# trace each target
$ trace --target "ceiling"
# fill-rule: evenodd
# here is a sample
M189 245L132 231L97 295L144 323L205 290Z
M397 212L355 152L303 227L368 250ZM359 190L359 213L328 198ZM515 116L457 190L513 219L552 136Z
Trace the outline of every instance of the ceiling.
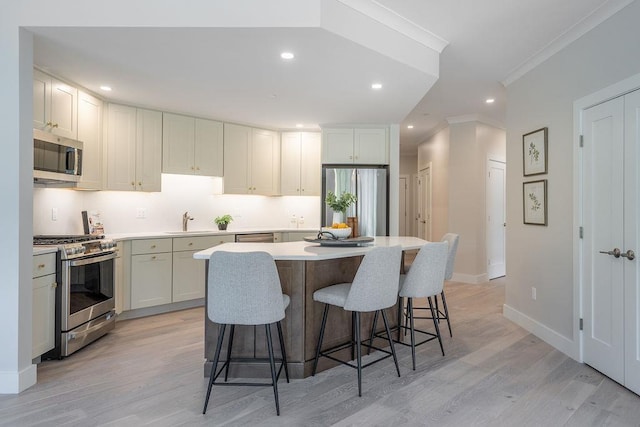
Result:
M373 4L449 42L440 55L439 77L419 69L323 28L111 28L43 27L30 28L34 33L34 65L84 87L109 100L150 108L277 129L292 129L299 123L307 128L340 123L374 124L401 123L401 151L410 153L449 118L469 115L499 126L504 126L506 105L504 82L514 79L554 50L571 41L627 4L631 0L521 0L463 0L451 1L421 0L378 0ZM281 51L291 51L297 56L288 62L280 58ZM112 86L112 93L101 92L100 85ZM375 81L384 84L381 90L370 89ZM485 104L486 98L495 98L494 104Z

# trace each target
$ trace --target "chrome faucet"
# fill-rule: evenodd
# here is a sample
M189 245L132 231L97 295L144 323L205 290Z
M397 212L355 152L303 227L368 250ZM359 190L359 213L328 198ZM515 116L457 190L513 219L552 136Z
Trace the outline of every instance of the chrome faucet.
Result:
M189 216L188 211L184 213L182 219L182 231L186 232L187 230L187 225L189 220L193 220L194 218Z

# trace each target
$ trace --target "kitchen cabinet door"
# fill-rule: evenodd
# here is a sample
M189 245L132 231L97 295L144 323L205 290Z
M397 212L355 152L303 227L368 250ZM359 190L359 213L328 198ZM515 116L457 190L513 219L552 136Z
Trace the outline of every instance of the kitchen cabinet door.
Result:
M228 194L250 194L251 192L249 177L249 165L248 160L250 145L252 134L250 127L226 123L224 125L224 192Z
M173 252L173 278L172 301L175 302L184 301L199 298L204 298L206 282L205 275L205 266L202 260L195 260L192 255L198 251L194 250L193 251Z
M32 360L55 347L55 294L57 286L56 279L56 253L51 253L33 256L32 261L32 275L33 279L32 284Z
M194 161L196 175L223 177L223 123L215 121L202 119L195 119Z
M78 91L77 89L38 70L34 70L33 81L33 127L39 129L64 137L74 139L78 139L77 128L77 113Z
M194 151L195 123L194 118L175 114L163 113L163 125L162 142L163 161L162 172L174 174L194 174Z
M354 129L322 129L322 163L327 164L354 164L353 153L353 149Z
M270 195L275 195L279 193L280 167L280 146L277 132L254 128L252 131L252 138L250 146L249 159L249 163L250 185L252 188L251 194Z
M136 108L114 104L108 104L107 109L106 153L107 161L107 169L106 186L108 190L117 190L132 191L136 190L135 176L136 160Z
M367 128L363 129L354 129L354 163L359 164L366 164L383 165L389 163L389 148L387 132L387 128Z
M101 190L103 187L103 153L102 134L103 102L100 100L84 92L79 91L78 96L78 139L83 142L82 174L80 182L77 184L77 188L84 189Z
M320 133L305 132L301 134L300 177L301 196L320 196L321 190L321 138Z
M320 148L320 134L309 132L283 132L281 142L281 195L301 195L316 196L320 195L321 177Z
M131 255L131 308L134 309L154 306L164 304L172 303L172 253L166 253Z
M162 112L141 109L137 109L136 140L136 162L135 166L136 186L136 190L145 191L161 191L162 148Z

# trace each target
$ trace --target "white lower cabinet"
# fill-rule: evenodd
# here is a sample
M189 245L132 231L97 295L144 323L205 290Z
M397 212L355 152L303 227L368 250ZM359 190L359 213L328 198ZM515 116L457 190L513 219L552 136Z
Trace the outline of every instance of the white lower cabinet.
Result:
M32 360L55 347L55 294L57 285L55 272L56 257L55 253L33 256L32 321Z
M170 303L172 302L172 239L152 239L136 240L132 241L131 272L131 308L135 309Z
M173 238L173 278L172 301L177 302L200 298L204 298L205 294L206 279L205 274L205 263L200 260L193 259L193 253L227 242L232 242L236 239L234 235L225 235L223 236L201 236Z

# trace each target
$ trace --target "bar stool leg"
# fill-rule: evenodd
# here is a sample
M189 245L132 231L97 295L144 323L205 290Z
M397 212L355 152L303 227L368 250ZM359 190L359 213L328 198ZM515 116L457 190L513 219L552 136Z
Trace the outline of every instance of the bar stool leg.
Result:
M450 337L452 337L452 332L449 315L448 309L445 296L444 289L441 293L441 296L446 319L447 320L448 328L450 333Z
M400 372L396 353L393 341L391 338L390 331L386 314L384 310L379 310L381 311L388 339L391 349L398 376L399 378L400 376ZM377 311L376 314L377 316Z
M356 312L352 312L352 326L351 347L351 360L355 360L355 351L356 323Z
M289 383L289 375L288 371L287 362L286 351L283 336L282 330L281 323L279 320L277 323L277 328L279 337L280 347L281 347L282 361L284 367L287 383Z
M226 326L227 325L223 324L218 328L218 337L214 359L209 379L208 387L204 404L203 415L206 413L207 408L212 388L216 375L217 368L219 357L223 342L224 334Z
M234 334L235 329L235 325L232 324L230 327L230 332L228 345L227 352L226 365L224 381L227 382L228 380L228 375L230 363L232 349Z
M415 345L415 332L414 323L413 302L413 298L409 297L408 300L407 307L409 317L410 329L411 350L412 354L412 368L414 371L416 366Z
M369 345L370 345L367 350L367 355L369 355L371 350L371 346L373 345L373 342L375 334L375 330L377 322L378 316L378 311L376 311L374 315L373 321L370 334Z
M355 312L355 332L356 346L357 362L358 384L358 392L360 398L362 395L362 362L361 348L360 325L360 312Z
M330 305L326 304L325 305L321 327L315 358L312 372L312 376L315 376L317 368L318 360L320 355L326 323L329 306Z
M440 344L441 350L443 356L445 355L443 345L439 328L439 323L436 318L437 318L437 314L434 309L432 302L432 298L428 297L429 306L432 316L434 320L434 324L437 336Z
M274 356L272 338L270 325L266 324L265 326L267 338L268 350L270 362L272 382L274 393L276 409L276 412L278 416L280 415L279 406L278 392L277 385L277 377L276 373Z

